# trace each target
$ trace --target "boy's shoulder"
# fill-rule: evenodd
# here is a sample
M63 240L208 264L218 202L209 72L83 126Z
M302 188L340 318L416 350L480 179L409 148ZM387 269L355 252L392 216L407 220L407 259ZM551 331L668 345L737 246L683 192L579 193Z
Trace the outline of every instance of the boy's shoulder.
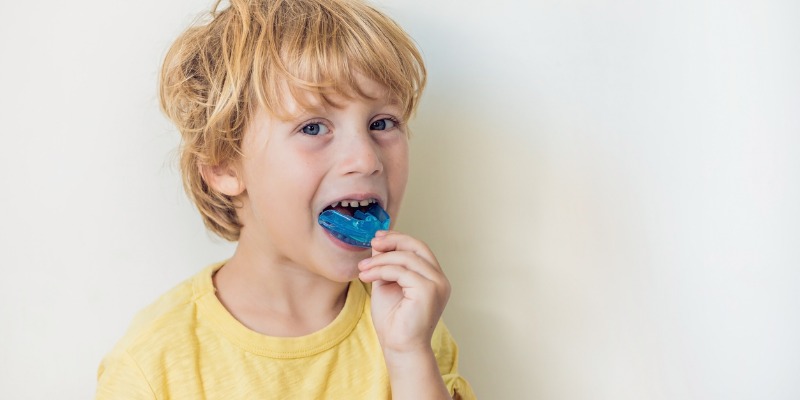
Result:
M166 347L171 342L184 339L194 331L198 322L197 315L197 300L204 295L213 294L213 285L209 291L203 281L209 280L214 271L220 267L223 263L217 263L204 268L194 276L182 282L168 291L137 313L123 337L117 343L111 353L127 353L134 355L138 349L147 349L151 352L154 347Z

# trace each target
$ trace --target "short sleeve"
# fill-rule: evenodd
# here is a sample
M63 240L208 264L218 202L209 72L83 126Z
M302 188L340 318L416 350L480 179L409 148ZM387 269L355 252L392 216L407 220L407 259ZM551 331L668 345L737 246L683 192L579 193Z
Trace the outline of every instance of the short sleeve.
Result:
M96 394L96 400L128 399L135 400L152 400L156 398L150 386L143 375L139 367L127 352L112 354L105 358L98 369L98 384Z
M444 323L440 320L435 329L432 338L432 346L442 378L451 395L455 398L459 398L463 400L474 400L476 397L468 381L458 373L458 346Z

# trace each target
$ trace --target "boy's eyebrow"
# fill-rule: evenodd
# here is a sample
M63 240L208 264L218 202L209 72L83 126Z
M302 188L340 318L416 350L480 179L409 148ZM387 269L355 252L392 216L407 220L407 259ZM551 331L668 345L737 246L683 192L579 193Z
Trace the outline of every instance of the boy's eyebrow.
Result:
M402 107L401 101L395 96L389 96L389 98L387 104L394 106L401 107Z
M318 105L313 105L309 106L301 106L296 110L287 114L287 122L292 122L300 120L314 115L323 114L327 111L326 107Z
M285 122L294 122L308 117L314 115L327 113L329 107L337 109L341 108L341 106L328 100L324 100L315 104L302 105L298 104L297 110L293 110L286 114L284 118ZM385 105L398 108L398 112L402 112L402 102L394 96L390 96Z

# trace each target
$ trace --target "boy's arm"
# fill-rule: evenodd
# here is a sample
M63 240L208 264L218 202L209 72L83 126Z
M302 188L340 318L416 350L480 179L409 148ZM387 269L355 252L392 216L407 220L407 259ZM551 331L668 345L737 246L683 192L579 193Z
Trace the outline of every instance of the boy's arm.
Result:
M393 354L384 350L384 355L389 373L393 399L451 399L450 394L445 385L432 350L429 346L427 350L406 354Z
M401 233L380 231L372 241L373 256L359 263L359 278L365 282L372 282L371 303L372 319L384 354L391 385L393 399L451 399L442 377L431 344L431 338L450 294L450 285L434 255L424 243Z

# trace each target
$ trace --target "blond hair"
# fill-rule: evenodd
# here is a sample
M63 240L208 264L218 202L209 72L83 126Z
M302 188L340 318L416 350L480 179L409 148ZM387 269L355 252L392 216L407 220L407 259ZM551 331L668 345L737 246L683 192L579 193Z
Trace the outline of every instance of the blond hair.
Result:
M408 35L391 19L374 8L358 0L231 0L230 7L220 10L220 0L212 8L209 20L189 28L175 42L168 51L161 71L160 96L162 110L177 126L181 134L180 167L185 190L202 215L205 224L211 231L228 240L237 240L242 226L237 217L233 198L212 189L204 180L201 173L202 166L223 166L240 156L242 136L255 110L260 106L273 115L285 118L286 112L280 101L285 89L304 107L307 99L301 92L311 92L329 101L325 93L365 95L356 83L355 71L385 86L391 97L403 106L403 119L408 119L415 111L426 80L426 72L420 53Z

